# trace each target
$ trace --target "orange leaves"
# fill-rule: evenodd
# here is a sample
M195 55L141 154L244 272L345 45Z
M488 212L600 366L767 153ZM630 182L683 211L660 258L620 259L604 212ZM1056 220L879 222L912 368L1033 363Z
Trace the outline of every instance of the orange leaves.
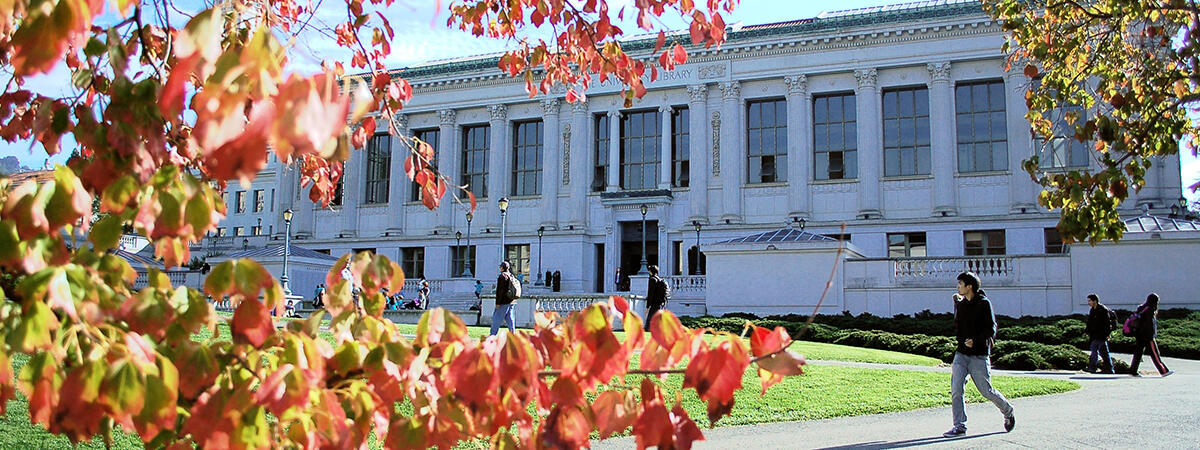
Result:
M254 347L260 347L275 330L269 311L258 299L249 299L241 302L234 314L231 324L231 331L235 342L248 344Z
M701 344L697 351L693 353L691 361L688 366L682 386L695 388L698 397L706 402L709 421L713 423L731 411L734 402L733 393L742 387L741 378L751 361L742 342L727 338L710 349L707 344Z
M802 366L806 364L805 358L785 349L793 342L783 327L776 327L775 331L755 326L751 335L751 346L752 352L757 359L758 373L762 381L762 390L764 394L769 387L782 381L783 376L798 375L803 373Z
M603 391L597 395L591 406L597 430L602 440L633 425L638 411L638 405L631 391Z
M688 416L681 406L676 405L672 411L667 410L660 392L656 385L648 379L643 379L641 385L642 410L633 426L633 430L639 450L652 446L662 449L673 448L690 449L693 442L697 440L703 440L703 434L692 420Z
M12 35L11 40L6 46L11 45L13 54L10 59L15 75L22 76L34 75L51 71L65 53L69 45L79 44L91 25L93 18L99 14L104 4L104 0L60 0L56 2L47 2L25 10L28 15L20 20L20 24ZM6 21L11 21L13 17L2 17Z
M288 118L274 122L274 149L282 161L288 161L295 154L303 155L313 153L343 161L348 157L344 143L339 143L336 139L346 127L345 119L349 109L349 98L339 93L336 79L328 73L320 73L308 79L294 74L281 86L274 100L279 116Z

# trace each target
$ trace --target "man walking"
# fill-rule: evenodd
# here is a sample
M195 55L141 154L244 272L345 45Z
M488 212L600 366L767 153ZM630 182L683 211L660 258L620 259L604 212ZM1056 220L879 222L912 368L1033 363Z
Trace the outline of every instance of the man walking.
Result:
M499 273L496 286L495 299L496 306L493 315L491 324L490 335L496 335L500 327L502 321L506 322L510 333L515 333L515 328L513 306L512 302L514 300L510 294L510 286L514 281L510 272L510 264L506 261L502 261L499 266Z
M967 417L965 411L964 390L966 377L969 374L980 393L998 407L1004 416L1004 428L1006 432L1012 430L1015 424L1012 406L1001 393L994 389L990 381L990 351L996 332L996 324L991 305L984 292L980 288L980 278L972 272L965 272L958 275L957 293L954 295L955 323L957 346L952 365L951 392L952 400L953 428L943 434L947 438L965 435Z
M1098 356L1102 358L1108 368L1104 373L1113 375L1115 366L1110 354L1107 343L1111 332L1115 329L1116 319L1115 313L1105 305L1099 302L1097 294L1087 294L1088 303L1090 310L1085 331L1090 341L1090 353L1089 362L1086 371L1092 373L1098 372Z
M645 318L644 327L645 331L649 331L651 320L658 311L662 309L670 295L670 289L666 282L658 276L659 270L658 265L650 265L647 269L650 275L648 282L648 286L646 299L648 310Z

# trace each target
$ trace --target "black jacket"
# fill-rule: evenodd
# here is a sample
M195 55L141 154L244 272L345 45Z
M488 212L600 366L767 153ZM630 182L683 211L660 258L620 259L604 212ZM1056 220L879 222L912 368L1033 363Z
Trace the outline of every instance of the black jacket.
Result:
M666 302L669 297L669 287L664 279L657 276L653 276L648 279L648 288L646 300L648 306L657 308L661 308Z
M507 272L502 272L498 277L497 282L495 300L496 305L503 305L510 304L514 301L509 295L509 287L512 281L511 280L512 275Z
M956 351L965 355L978 356L984 356L989 355L996 331L996 324L990 302L981 290L972 300L965 300L955 303L955 325L957 341ZM968 348L965 344L966 339L973 339L973 346Z
M1157 320L1155 314L1155 310L1151 310L1143 305L1138 307L1139 317L1135 338L1140 341L1148 341L1156 338L1157 332Z
M1085 331L1091 341L1107 341L1112 330L1110 328L1110 316L1111 310L1106 306L1099 302L1096 308L1091 308L1088 317Z

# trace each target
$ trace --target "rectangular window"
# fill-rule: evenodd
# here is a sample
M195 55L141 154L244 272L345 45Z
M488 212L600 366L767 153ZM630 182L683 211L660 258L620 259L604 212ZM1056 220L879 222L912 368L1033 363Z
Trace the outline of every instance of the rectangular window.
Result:
M1050 112L1053 125L1053 137L1048 140L1040 136L1034 136L1034 149L1039 158L1039 167L1046 170L1081 168L1086 168L1089 164L1089 144L1075 138L1075 124L1083 124L1088 120L1086 110L1082 107L1071 105L1056 107Z
M996 80L974 83L958 84L955 89L957 135L958 169L960 173L998 171L1006 170L1008 156L1004 82Z
M1006 254L1005 230L986 230L984 231L964 231L964 255L969 256L1000 255Z
M1069 253L1069 246L1063 242L1061 236L1056 228L1044 228L1045 246L1045 254L1064 254Z
M402 268L407 278L412 279L424 278L425 254L425 249L422 247L406 247L401 249Z
M468 190L474 193L482 193L487 192L486 178L487 174L487 156L489 149L489 125L484 125L467 127L463 128L463 139L461 171L460 182L466 185ZM476 195L481 198L484 195Z
M531 282L530 275L530 244L514 244L512 245L506 245L506 259L511 265L510 269L513 275L518 276L524 284Z
M233 232L235 237L240 237L245 235L244 230L245 232L244 227L238 226L240 227L235 227L233 228Z
M813 99L814 176L816 180L857 179L857 157L856 102L854 93L818 96Z
M374 204L387 203L390 175L391 144L392 140L389 134L384 133L375 135L368 141L366 159L366 190L364 198L366 204Z
M235 193L235 213L244 213L246 204L246 191L239 191Z
M518 196L530 196L540 194L540 184L542 172L543 136L543 123L541 120L514 123L513 156L511 188L511 195Z
M608 115L601 114L595 116L594 162L593 179L591 186L592 192L599 192L605 189L607 182L607 172L610 136L609 138L610 124Z
M787 182L787 132L786 101L781 99L749 102L747 106L747 167L749 183Z
M265 193L263 189L258 189L253 192L253 199L254 203L253 212L262 212L265 208Z
M682 241L672 241L672 254L674 263L673 266L672 274L677 275L683 275L684 265L682 250Z
M222 237L226 236L227 230L225 227L218 227L216 230L216 237Z
M888 243L888 258L909 257L923 257L927 256L926 247L926 233L922 232L914 233L890 233L887 235Z
M439 144L439 129L433 128L435 129L419 130L414 130L414 136L419 140L428 144L435 150L435 155ZM411 185L409 196L409 201L421 201L421 186L414 181L413 181ZM436 167L428 167L431 169L436 169Z
M270 199L271 209L272 213L275 209L275 203L276 205L275 196L275 189L271 189Z
M451 277L463 277L467 276L467 268L471 269L470 273L474 276L475 268L474 264L475 258L475 245L470 246L451 246Z
M680 107L672 110L672 187L688 187L690 183L690 143L690 116L688 107Z
M262 227L260 226L255 226L251 227L251 232L253 236L258 236L262 235Z
M658 111L642 111L623 114L621 120L621 185L623 189L632 190L655 189L659 181L659 168L661 160L661 118Z
M930 124L928 90L924 87L904 89L890 90L884 92L882 98L884 177L927 175L931 173Z
M334 192L333 197L330 203L331 206L341 206L343 202L344 187L344 183L346 176L346 167L343 163L343 173L339 178L336 184Z

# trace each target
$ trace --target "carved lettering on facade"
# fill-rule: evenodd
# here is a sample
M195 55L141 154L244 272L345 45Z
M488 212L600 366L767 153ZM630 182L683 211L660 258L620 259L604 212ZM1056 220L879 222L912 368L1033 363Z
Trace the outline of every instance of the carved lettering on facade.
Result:
M676 81L683 81L695 79L694 72L690 69L680 69L671 71L659 71L658 76L655 82ZM601 88L619 88L625 86L619 78L611 77L604 81L599 83L593 83L592 86L597 86ZM643 76L643 83L650 83L649 76L647 75Z
M713 139L712 152L712 159L713 163L712 170L714 176L720 176L720 130L721 120L719 110L712 113L711 126Z

